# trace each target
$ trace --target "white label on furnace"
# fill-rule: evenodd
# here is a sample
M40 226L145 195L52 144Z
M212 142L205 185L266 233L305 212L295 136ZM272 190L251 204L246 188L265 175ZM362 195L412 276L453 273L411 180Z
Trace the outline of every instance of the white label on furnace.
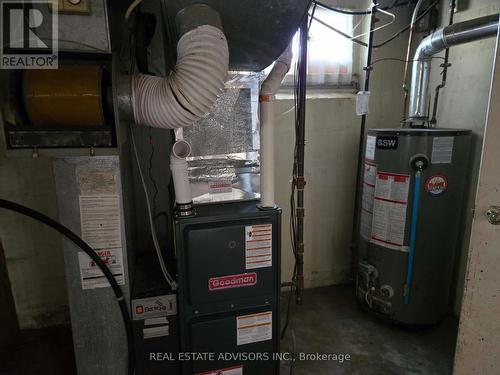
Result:
M373 160L375 159L376 141L376 136L374 136L368 135L367 138L366 147L365 158L369 160Z
M375 186L373 210L373 217L371 237L371 242L384 247L392 249L405 251L404 244L406 217L410 180L410 176L406 175L378 172Z
M431 159L432 164L448 164L452 162L454 142L454 137L434 137L433 140L432 156Z
M121 222L120 203L118 195L80 195L79 197L82 239L95 249L117 248L122 246L121 239Z
M245 226L245 244L246 254L245 258L246 264L246 270L268 267L272 267L272 224L264 224L260 225Z
M369 241L371 236L372 225L373 209L375 186L376 183L377 167L376 165L368 162L365 162L364 176L363 183L362 208L361 217L360 234L364 239Z
M144 325L147 326L164 325L168 325L169 323L169 322L166 317L157 317L159 318L154 318L144 319Z
M93 260L84 252L79 252L78 256L82 288L85 290L105 287L109 287L109 283L106 278ZM95 251L108 267L119 285L124 285L125 283L124 279L123 256L121 248L112 248L97 250Z
M153 327L143 328L143 338L146 339L169 336L170 332L169 331L169 325L162 325L164 326Z
M236 327L237 331L237 346L258 342L267 341L272 339L272 312L263 312L265 313L260 313L242 316L237 317Z
M218 370L214 370L206 372L201 373L197 373L194 375L243 375L243 366L239 365L240 366L236 366L228 368Z

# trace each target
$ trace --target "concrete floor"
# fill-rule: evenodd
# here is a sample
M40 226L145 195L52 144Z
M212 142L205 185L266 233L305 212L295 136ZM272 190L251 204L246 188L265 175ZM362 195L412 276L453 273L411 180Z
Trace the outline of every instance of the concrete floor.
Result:
M447 318L440 324L434 327L422 329L411 329L395 326L380 320L360 308L354 298L351 285L344 285L306 290L303 306L292 305L290 324L285 338L282 342L281 350L294 352L349 354L351 359L342 363L331 361L318 361L314 362L296 361L293 370L293 375L339 375L343 374L356 375L411 375L415 374L430 375L451 375L458 322L454 317ZM281 375L288 375L290 371L290 362L281 365ZM282 304L285 311L286 304Z
M339 374L360 375L404 375L408 374L437 375L451 374L453 352L456 338L457 324L455 319L449 318L439 325L429 329L410 330L390 325L375 318L361 309L356 303L352 294L352 287L348 285L305 290L305 304L299 307L292 304L290 325L285 338L282 342L282 351L312 353L350 354L351 359L342 363L331 361L296 361L293 370L293 375L335 375ZM19 339L7 350L0 354L0 375L33 375L38 374L67 375L76 374L71 337L70 326L58 326L35 331L24 331ZM281 375L290 375L290 362L284 362L281 369ZM286 295L283 299L283 313L286 311Z
M76 370L70 325L61 325L35 330L24 330L16 340L3 351L0 354L0 375L69 375L76 374Z

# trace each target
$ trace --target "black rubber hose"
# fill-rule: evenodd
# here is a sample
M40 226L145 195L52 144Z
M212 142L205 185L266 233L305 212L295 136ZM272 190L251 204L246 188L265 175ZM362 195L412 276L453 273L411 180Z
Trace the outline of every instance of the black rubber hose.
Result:
M103 273L110 284L117 299L126 331L128 350L128 374L133 375L135 366L132 324L129 314L127 304L122 291L108 267L90 246L77 235L69 229L58 222L39 212L25 206L4 199L0 199L0 207L27 216L48 226L55 230L70 240L86 253L95 263Z

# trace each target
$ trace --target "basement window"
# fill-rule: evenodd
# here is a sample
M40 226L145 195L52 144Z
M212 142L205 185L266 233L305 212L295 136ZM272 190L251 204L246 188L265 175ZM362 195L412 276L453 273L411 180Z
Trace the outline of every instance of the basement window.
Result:
M321 88L356 89L356 84L353 74L353 61L356 54L360 55L358 48L354 48L352 42L344 37L313 19L309 33L308 54L308 85L314 87ZM346 34L351 35L356 32L353 25L357 17L336 13L330 11L317 8L315 12L315 17L327 24L331 25ZM297 32L293 40L293 56L292 67L283 82L283 86L290 87L294 85L294 68L297 61L299 51L299 32Z

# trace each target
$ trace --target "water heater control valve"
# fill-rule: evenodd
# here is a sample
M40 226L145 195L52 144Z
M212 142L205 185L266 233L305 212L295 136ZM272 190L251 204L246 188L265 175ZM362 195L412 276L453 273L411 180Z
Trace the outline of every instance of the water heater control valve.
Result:
M394 296L394 289L389 285L385 284L380 287L380 291L383 296L390 299L391 298Z

